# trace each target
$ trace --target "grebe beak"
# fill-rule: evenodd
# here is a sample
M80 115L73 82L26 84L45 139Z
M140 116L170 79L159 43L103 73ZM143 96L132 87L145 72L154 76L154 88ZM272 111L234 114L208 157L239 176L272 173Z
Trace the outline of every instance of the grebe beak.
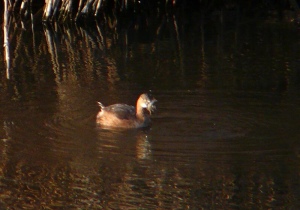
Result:
M156 110L155 102L156 104L157 100L155 99L154 99L150 101L147 106L147 110L148 110L151 116L152 113L153 112Z

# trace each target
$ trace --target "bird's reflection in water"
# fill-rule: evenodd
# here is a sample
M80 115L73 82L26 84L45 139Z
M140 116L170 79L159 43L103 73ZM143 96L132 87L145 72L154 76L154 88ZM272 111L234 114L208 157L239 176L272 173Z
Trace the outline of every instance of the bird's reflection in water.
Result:
M123 155L128 157L135 157L139 160L150 160L152 152L151 151L151 144L149 140L151 137L151 128L138 129L126 130L118 130L116 129L112 130L97 128L98 134L98 138L99 152L103 159L107 155L109 156L115 154Z
M150 160L151 158L152 151L151 150L151 144L149 140L149 135L148 135L145 133L139 133L141 134L137 135L136 150L136 156L138 160Z

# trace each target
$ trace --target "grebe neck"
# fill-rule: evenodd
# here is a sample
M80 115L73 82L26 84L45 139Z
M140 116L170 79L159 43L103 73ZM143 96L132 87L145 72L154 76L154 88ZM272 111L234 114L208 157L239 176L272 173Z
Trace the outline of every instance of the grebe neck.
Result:
M145 115L144 112L143 107L142 107L137 104L136 109L136 117L139 119L144 120L145 119Z

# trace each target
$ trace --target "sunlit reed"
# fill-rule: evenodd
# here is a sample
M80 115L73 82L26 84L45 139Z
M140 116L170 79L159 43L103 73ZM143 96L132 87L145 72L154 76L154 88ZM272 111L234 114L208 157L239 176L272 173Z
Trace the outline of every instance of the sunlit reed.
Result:
M5 1L4 4L4 22L3 26L4 36L4 44L5 52L6 70L6 78L9 79L10 79L10 63L11 65L10 56L10 52L9 35L10 21L10 17L8 9L8 5L9 6L7 1Z

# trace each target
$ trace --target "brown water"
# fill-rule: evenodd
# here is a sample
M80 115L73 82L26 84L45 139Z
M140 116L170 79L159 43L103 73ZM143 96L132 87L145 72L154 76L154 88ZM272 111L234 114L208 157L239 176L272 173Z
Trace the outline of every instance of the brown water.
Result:
M0 209L7 209L270 209L298 209L300 205L300 155L299 126L300 106L299 87L300 51L299 32L293 24L284 22L260 21L242 22L232 26L214 21L205 24L190 22L183 24L174 17L168 17L158 32L155 22L149 23L149 30L131 26L126 29L111 30L99 25L95 30L73 26L50 28L37 26L32 32L29 23L23 31L20 23L12 27L11 46L12 67L8 80L4 64L2 65L0 87ZM141 92L151 92L158 100L157 111L153 116L153 127L144 130L114 131L101 129L94 123L98 109L96 101L100 101L106 105L118 102L133 104Z

